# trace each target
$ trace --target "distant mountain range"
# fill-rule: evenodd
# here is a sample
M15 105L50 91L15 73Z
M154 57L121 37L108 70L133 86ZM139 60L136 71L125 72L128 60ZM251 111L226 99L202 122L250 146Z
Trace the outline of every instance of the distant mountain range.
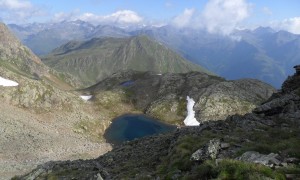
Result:
M121 70L152 71L159 74L164 73L184 73L192 71L196 71L214 74L207 70L182 58L180 55L156 41L148 38L147 36L134 36L136 37L124 38L96 38L86 41L72 41L57 48L48 55L43 58L43 61L49 66L60 72L66 72L76 77L86 86L90 86L102 80L112 74Z
M254 30L237 30L229 36L223 36L209 33L203 30L189 29L177 29L172 26L154 27L145 27L134 30L121 28L112 26L95 26L83 21L76 21L68 22L64 22L49 24L31 24L24 26L10 25L10 27L22 40L26 45L39 55L44 55L48 53L53 49L72 40L87 40L97 37L125 37L141 35L146 35L153 38L169 47L179 53L184 57L189 60L204 67L213 72L228 79L251 78L259 79L279 88L286 77L291 74L292 65L300 63L300 35L292 34L286 31L281 31L277 32L270 28L260 27Z
M186 58L209 69L219 75L229 79L250 78L259 79L269 83L278 88L287 76L292 74L291 67L300 62L300 35L296 35L285 31L276 32L270 28L263 28L261 27L254 30L236 30L230 37L212 34L202 31L190 29L183 29L179 30L166 26L164 27L154 29L152 28L136 31L135 34L146 34L166 44L182 54Z
M22 26L16 25L14 24L8 25L13 32L21 39L23 43L33 50L35 54L40 55L46 55L54 49L72 40L87 40L96 37L124 37L129 36L127 32L120 28L107 25L103 25L95 26L87 22L78 20L76 21L65 21L58 23L51 23L47 24L39 23L30 24Z

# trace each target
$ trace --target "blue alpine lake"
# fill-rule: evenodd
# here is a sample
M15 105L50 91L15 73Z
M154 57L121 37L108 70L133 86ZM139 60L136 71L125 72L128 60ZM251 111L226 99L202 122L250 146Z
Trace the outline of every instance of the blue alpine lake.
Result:
M143 137L160 133L163 133L172 131L176 129L176 126L168 125L158 121L158 120L152 118L144 115L140 115L129 114L121 116L113 120L111 124L105 132L104 136L109 143L116 145L123 143L121 142L129 141L134 139Z

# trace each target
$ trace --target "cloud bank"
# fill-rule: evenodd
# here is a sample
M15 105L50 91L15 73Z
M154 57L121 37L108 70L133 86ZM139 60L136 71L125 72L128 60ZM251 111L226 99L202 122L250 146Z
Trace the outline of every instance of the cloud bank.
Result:
M227 35L231 33L239 24L240 23L248 17L250 13L250 4L249 4L244 0L210 0L206 5L202 15L203 21L203 26L209 31L207 32L215 33L219 33Z
M188 26L192 25L191 24L192 19L195 13L195 9L185 9L183 13L174 18L172 22L175 26L180 28Z
M56 22L65 21L63 20L69 21L76 20L80 20L89 22L93 24L112 24L123 25L138 24L142 22L143 21L143 17L139 16L136 12L129 10L121 10L108 15L97 15L92 13L86 12L88 13L82 13L81 14L79 10L73 10L75 11L69 13L65 13L61 12L62 13L56 13L54 16L54 21Z
M32 3L31 0L0 0L0 21L4 21L6 23L11 23L22 24L35 21L33 19L47 19L52 22L70 21L79 20L85 21L95 25L102 24L113 24L119 26L125 26L146 24L154 26L157 24L170 24L178 28L184 28L186 27L206 30L211 33L226 35L230 35L232 31L240 27L245 27L244 21L249 17L250 17L251 11L254 6L245 0L208 0L207 2L201 11L197 10L196 7L189 8L185 8L183 12L170 20L171 21L161 20L163 22L147 20L136 12L127 9L118 11L105 15L101 15L89 12L81 12L80 9L76 9L71 12L61 12L52 14L47 10ZM279 21L274 21L269 23L269 26L277 30L285 30L296 34L300 34L300 17L295 17L293 18L286 19ZM268 16L272 16L273 12L267 7L262 7L259 11ZM101 3L101 0L89 0L88 3L97 4ZM166 0L165 8L170 8L174 5L170 2ZM266 26L266 24L262 24L262 26ZM49 15L48 18L44 15Z
M211 33L217 33L221 34L226 35L230 34L241 22L247 18L250 14L251 5L244 0L209 0L205 6L202 12L196 13L194 9L185 9L184 12L173 19L173 24L179 28L186 27L202 28L206 30Z
M285 30L295 34L300 34L300 17L293 17L295 18L284 19L283 21L279 22L273 22L271 23L271 27L275 28L273 29L281 30Z
M18 23L19 22L24 22L24 20L29 19L33 17L40 16L44 14L45 14L40 8L33 5L30 1L26 0L0 0L0 15L2 20L5 21Z

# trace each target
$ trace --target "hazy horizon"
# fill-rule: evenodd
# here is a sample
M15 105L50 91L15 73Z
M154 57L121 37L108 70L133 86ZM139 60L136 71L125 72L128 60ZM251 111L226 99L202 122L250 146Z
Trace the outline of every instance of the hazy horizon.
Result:
M296 34L300 34L300 1L294 0L285 1L281 0L274 1L268 0L261 1L257 0L211 0L199 1L195 0L183 1L167 0L147 1L129 0L125 2L118 0L114 1L100 0L90 0L86 1L80 0L72 1L61 1L55 0L51 1L29 0L0 0L0 20L7 24L22 24L38 22L43 23L49 23L65 21L82 20L96 25L101 24L112 24L122 26L153 25L155 26L172 25L179 28L188 27L203 29L207 30L208 32L222 34L226 35L231 33L234 29L239 28L253 29L260 26L267 27L271 27L276 30L285 30Z

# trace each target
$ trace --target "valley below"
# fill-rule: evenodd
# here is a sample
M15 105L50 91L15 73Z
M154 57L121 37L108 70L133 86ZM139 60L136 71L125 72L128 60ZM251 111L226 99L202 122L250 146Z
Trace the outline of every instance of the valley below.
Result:
M109 152L95 159L86 160L64 161L50 162L40 165L30 173L23 176L17 177L15 179L88 179L155 179L159 178L166 179L273 179L298 179L300 176L299 160L300 156L299 148L300 140L299 134L300 104L300 74L296 74L288 78L283 85L282 91L275 93L266 101L260 105L251 112L244 115L233 115L228 117L224 120L202 122L200 126L186 127L181 127L174 131L169 133L155 135L127 142L115 147Z

